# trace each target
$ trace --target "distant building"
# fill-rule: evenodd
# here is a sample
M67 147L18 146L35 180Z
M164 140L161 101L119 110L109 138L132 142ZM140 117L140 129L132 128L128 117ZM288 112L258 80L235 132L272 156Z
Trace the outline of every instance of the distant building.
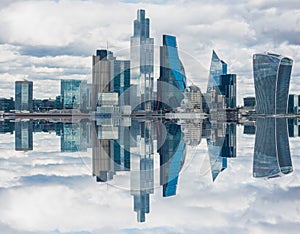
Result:
M4 98L0 98L0 111L8 112L12 110L15 110L15 102L12 97L10 99Z
M236 102L237 96L236 91L237 93L236 82L236 74L226 74L220 76L220 81L219 90L221 95L224 95L225 101L225 108L236 108Z
M244 104L244 108L251 109L255 109L256 103L255 97L245 97L244 99L243 97Z
M288 113L291 114L298 114L300 105L299 104L299 95L291 94L289 95L288 104Z
M76 80L70 79L68 80L61 80L61 92L62 108L65 109L77 109L83 111L87 110L86 109L87 89L86 90L87 81L83 80Z
M160 110L173 110L180 106L181 102L184 98L184 94L186 87L186 80L185 71L183 66L179 57L176 40L176 37L168 35L163 35L163 45L160 49L160 76L157 82L157 92L158 106Z
M277 54L268 53L264 54L253 54L253 64L254 80L256 100L256 114L287 114L289 85L290 83L290 77L293 63L292 59Z
M31 81L16 81L15 84L15 109L18 111L32 111L33 109L33 82Z
M131 96L130 98L132 109L139 110L151 111L153 109L151 105L152 103L153 86L154 58L154 38L150 38L150 22L149 18L145 18L145 10L139 9L137 12L137 18L134 22L134 30L133 35L130 39L130 43L131 79L130 81L131 85Z

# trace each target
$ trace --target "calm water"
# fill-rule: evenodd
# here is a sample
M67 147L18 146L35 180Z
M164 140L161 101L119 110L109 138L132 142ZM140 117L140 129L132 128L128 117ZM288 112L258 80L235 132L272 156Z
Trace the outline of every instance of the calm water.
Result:
M0 200L1 233L137 233L142 232L159 233L281 233L286 231L297 234L300 226L300 150L300 142L298 121L294 119L259 119L255 122L248 121L243 124L202 121L188 122L184 121L174 122L159 119L149 120L127 118L122 119L74 120L70 121L44 120L30 121L26 120L0 121Z

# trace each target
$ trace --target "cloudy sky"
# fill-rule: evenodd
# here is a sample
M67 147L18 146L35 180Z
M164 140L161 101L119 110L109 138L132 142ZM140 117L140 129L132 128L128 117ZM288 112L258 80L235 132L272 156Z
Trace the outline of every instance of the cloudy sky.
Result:
M300 2L296 0L289 0L285 1L275 0L230 1L232 0L210 1L181 0L177 1L143 1L133 0L125 1L78 0L12 1L2 0L0 6L0 97L14 96L14 81L26 78L34 81L34 98L41 98L54 97L60 93L59 80L70 78L91 80L91 56L96 49L108 46L119 58L128 58L129 39L132 34L133 24L138 8L145 8L147 17L151 18L151 36L155 38L155 45L161 45L161 34L169 34L177 36L180 53L190 80L205 89L212 50L215 49L220 57L229 64L229 72L238 74L239 104L243 95L254 95L252 72L252 53L270 51L283 54L294 59L294 65L291 83L291 92L297 93L300 87L300 83L296 81L300 76L300 39L299 35L300 27Z

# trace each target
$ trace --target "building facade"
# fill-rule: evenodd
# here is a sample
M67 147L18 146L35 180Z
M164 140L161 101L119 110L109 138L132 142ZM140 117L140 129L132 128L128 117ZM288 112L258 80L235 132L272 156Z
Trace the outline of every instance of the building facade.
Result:
M163 45L160 49L160 76L157 83L157 89L158 109L163 110L173 110L181 105L181 101L184 99L184 95L186 87L186 77L184 68L179 57L178 52L177 46L176 37L168 35L163 35Z
M288 97L290 78L293 62L290 58L284 57L280 55L269 53L264 54L253 54L253 65L254 79L256 102L256 114L286 114L287 112L288 101Z
M32 111L33 109L33 82L31 81L16 81L15 84L15 109L18 111Z
M82 111L86 110L87 90L87 81L83 80L61 80L61 92L62 108L65 109L79 109Z
M134 33L130 40L130 45L131 77L131 85L132 85L130 94L131 94L130 102L131 102L132 109L137 111L139 110L150 111L153 109L152 104L153 85L154 59L154 38L150 38L150 22L149 18L145 18L145 10L139 9L137 12L137 18L134 22Z

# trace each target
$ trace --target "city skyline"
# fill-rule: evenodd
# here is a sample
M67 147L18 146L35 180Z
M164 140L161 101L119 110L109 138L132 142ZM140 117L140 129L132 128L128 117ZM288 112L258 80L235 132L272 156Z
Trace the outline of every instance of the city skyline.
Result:
M242 105L242 97L254 95L251 65L251 54L268 50L291 57L295 62L291 80L291 93L295 92L299 86L297 79L299 72L297 65L299 59L296 50L299 46L297 40L292 33L297 31L298 20L289 17L291 21L288 28L284 27L281 23L271 22L263 32L261 28L261 20L270 15L279 15L271 19L279 20L295 8L290 6L298 3L291 1L293 4L281 6L279 2L269 7L267 3L240 3L233 7L229 1L226 6L221 3L216 6L225 6L221 8L216 8L228 23L232 24L233 28L245 26L245 31L224 32L218 27L223 21L209 17L205 20L201 17L190 26L191 18L180 14L181 21L175 20L168 28L165 22L171 23L163 19L163 14L157 14L165 9L173 9L170 3L163 4L159 2L155 4L146 3L142 4L136 3L115 2L115 4L131 10L117 17L113 17L109 24L112 28L119 27L116 38L114 29L111 35L100 36L101 40L91 39L90 35L96 35L97 29L104 33L108 33L102 25L103 18L99 19L100 23L92 27L93 10L91 16L81 22L80 27L91 26L81 32L88 34L79 41L76 47L70 42L60 43L65 35L54 37L56 31L63 28L58 28L45 40L40 40L43 35L33 35L30 30L23 35L27 41L18 37L14 30L20 25L18 19L9 20L5 28L10 29L8 34L3 37L1 47L7 56L1 59L6 64L0 75L1 80L0 87L1 93L7 97L13 96L13 90L9 90L10 85L16 80L22 80L25 74L28 79L34 81L38 86L33 90L37 98L48 98L59 94L59 85L54 82L58 79L91 79L91 66L90 57L96 48L106 48L108 42L109 47L120 59L128 59L129 38L132 31L131 21L135 18L136 9L141 8L145 9L151 21L153 36L156 42L160 41L160 35L166 33L176 35L180 48L179 52L191 55L203 65L201 69L201 79L207 80L211 51L215 49L219 55L230 65L228 72L238 74L238 105ZM49 5L50 13L68 5L68 1L50 2L46 1L42 3L27 2L18 2L4 5L3 18L18 12L21 6L28 6L23 13L19 13L20 18L27 19L26 15L31 9L42 9ZM102 8L108 7L100 3L80 2L75 1L72 5L75 10L83 6L88 9L98 6ZM245 13L243 17L237 11L237 18L242 20L240 22L226 13L229 7L240 10ZM198 38L198 42L192 44L188 34L183 32L191 27L195 24L194 39ZM184 65L188 74L194 70L189 67L189 62L183 58ZM189 2L182 10L191 8L197 6L197 2ZM70 41L75 42L78 38L71 39L77 29L76 25L70 33ZM209 13L212 9L209 4L204 4L203 8ZM51 86L44 93L39 90L45 88L45 82ZM66 21L61 27L69 26L74 22ZM46 18L52 19L55 13L46 15ZM212 27L207 29L208 22L212 22ZM195 81L194 77L187 75L188 79ZM203 28L207 35L203 35L201 28ZM57 20L63 19L56 13L55 17L59 16ZM178 27L174 27L174 23L179 23ZM201 92L205 89L201 84ZM5 11L8 6L11 11ZM46 21L41 20L41 25ZM55 37L58 43L54 43ZM153 78L159 78L156 74ZM86 30L91 31L89 35ZM253 15L258 15L256 19ZM227 38L222 38L223 34ZM194 11L190 10L192 15ZM227 48L235 48L230 50ZM247 14L246 9L249 9Z

